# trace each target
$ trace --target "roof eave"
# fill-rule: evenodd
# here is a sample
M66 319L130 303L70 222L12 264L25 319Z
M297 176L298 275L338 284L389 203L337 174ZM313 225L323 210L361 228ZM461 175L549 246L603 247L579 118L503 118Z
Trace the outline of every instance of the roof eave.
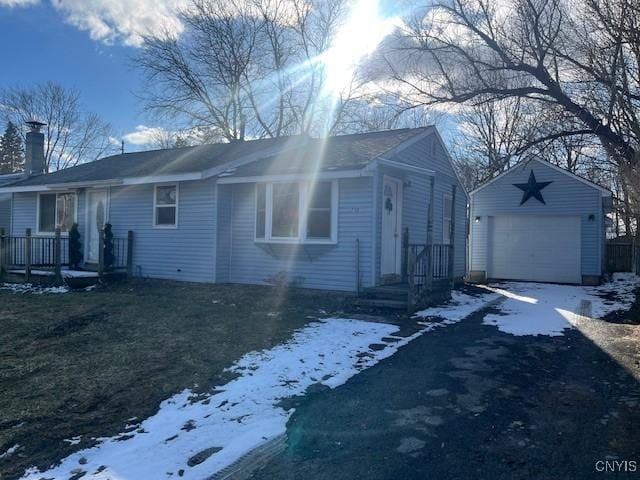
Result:
M358 169L328 170L317 172L310 172L286 174L269 174L245 176L236 177L232 176L217 177L217 184L233 184L248 183L271 182L316 180L319 181L346 178L371 177L373 173L364 168Z

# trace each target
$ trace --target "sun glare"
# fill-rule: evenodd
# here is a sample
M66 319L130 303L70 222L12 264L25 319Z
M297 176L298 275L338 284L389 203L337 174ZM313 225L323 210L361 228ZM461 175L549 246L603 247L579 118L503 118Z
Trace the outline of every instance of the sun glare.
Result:
M322 57L326 73L325 87L328 93L333 94L339 93L348 87L352 80L356 68L361 60L372 53L383 39L393 30L396 18L383 18L380 13L379 0L355 0L349 12L348 18L337 33L331 46Z

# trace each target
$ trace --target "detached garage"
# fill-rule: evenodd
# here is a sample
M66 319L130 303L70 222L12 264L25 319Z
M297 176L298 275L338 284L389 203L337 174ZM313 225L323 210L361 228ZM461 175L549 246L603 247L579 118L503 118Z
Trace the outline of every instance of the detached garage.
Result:
M605 216L611 205L611 192L585 179L542 160L533 159L519 164L470 193L470 279L475 282L496 279L577 284L598 284L603 274L605 235Z

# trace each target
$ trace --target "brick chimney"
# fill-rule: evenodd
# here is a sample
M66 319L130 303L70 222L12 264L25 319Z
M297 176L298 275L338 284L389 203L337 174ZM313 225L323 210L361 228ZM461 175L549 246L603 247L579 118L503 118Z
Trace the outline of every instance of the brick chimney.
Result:
M44 134L39 131L45 124L34 120L25 122L28 127L29 125L30 131L26 134L25 151L25 174L28 176L36 175L45 173L44 139Z

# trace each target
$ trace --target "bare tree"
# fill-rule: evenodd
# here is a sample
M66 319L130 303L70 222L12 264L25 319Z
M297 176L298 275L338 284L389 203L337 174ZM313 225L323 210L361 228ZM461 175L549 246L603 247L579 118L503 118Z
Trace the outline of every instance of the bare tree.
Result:
M343 11L343 0L191 0L191 5L179 14L186 30L178 37L165 32L146 37L142 52L136 60L151 87L142 94L147 110L180 123L185 127L210 132L210 140L241 140L247 137L275 137L302 132L333 131L344 113L344 105L351 99L351 92L347 89L344 96L333 102L323 102L324 69L318 57L328 48Z
M8 88L0 93L0 117L4 123L12 122L17 125L23 125L27 121L36 119L47 124L45 128L45 167L48 172L95 160L102 156L115 150L112 139L112 127L95 113L83 111L79 92L50 82L32 87L20 87ZM23 128L22 135L26 133Z
M454 142L453 155L457 167L466 187L472 189L509 168L526 156L524 146L529 136L529 125L531 121L520 99L516 98L509 98L498 101L480 103L463 109L459 115L459 138Z
M527 142L529 148L558 139L585 136L596 137L620 172L638 167L639 159L637 154L640 143L640 123L638 115L640 104L640 4L635 0L517 0L511 3L486 0L446 0L437 3L424 15L408 21L404 39L411 46L405 50L405 63L393 65L393 76L407 90L413 101L425 105L441 103L474 104L517 98L537 110L552 109L561 112L566 120L547 133L542 129ZM637 191L640 187L628 178L627 187Z

